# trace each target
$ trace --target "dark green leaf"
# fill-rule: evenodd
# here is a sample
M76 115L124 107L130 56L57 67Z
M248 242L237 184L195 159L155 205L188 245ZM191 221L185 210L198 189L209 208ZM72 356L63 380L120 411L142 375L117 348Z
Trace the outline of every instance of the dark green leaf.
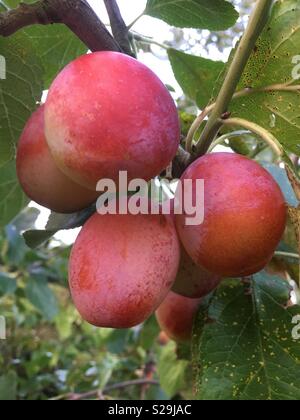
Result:
M0 296L6 295L8 294L12 294L16 291L17 285L16 279L12 278L12 277L5 273L1 273L0 271Z
M186 95L197 102L197 104L200 108L204 108L209 102L212 96L214 85L220 74L224 68L224 63L203 58L183 53L174 49L169 49L168 53L172 68L177 81Z
M198 368L196 382L198 389L198 398L202 400L300 400L300 379L299 375L300 359L300 350L299 341L293 338L292 333L294 326L293 317L300 314L300 307L296 306L287 308L291 290L288 284L279 278L270 276L265 273L259 273L249 285L238 280L224 282L219 288L209 308L207 317L210 321L202 328L203 316L200 320L200 333L195 335L194 348L197 349L194 362Z
M49 87L52 81L59 71L65 67L70 62L79 56L85 54L88 50L86 46L80 41L78 37L64 25L54 24L56 25L39 26L35 25L25 29L24 31L31 40L35 48L36 53L40 58L43 64L45 71L44 79L45 83L45 88Z
M160 379L160 383L162 388L170 397L175 396L175 394L185 388L186 384L186 380L187 370L190 364L187 360L178 360L176 353L176 345L174 342L170 342L169 344L162 349L158 365L158 372Z
M24 239L20 233L16 228L14 225L11 224L6 226L5 230L8 243L7 257L9 261L12 265L18 266L22 261L26 253L27 249Z
M163 20L173 26L183 28L194 28L214 30L224 30L234 25L238 17L238 14L231 3L223 0L148 0L146 10L146 14Z
M15 152L15 145L28 118L36 107L36 104L41 98L43 87L43 74L42 65L39 59L35 54L31 41L23 34L18 33L8 38L0 37L0 55L4 57L6 64L6 78L0 81L0 165L9 161L14 158ZM3 195L0 195L1 200Z
M0 376L0 400L3 401L11 401L16 400L17 386L17 376L15 372L12 371L2 376Z
M14 160L7 163L0 167L0 226L4 226L12 220L26 205L29 201L22 191L16 176L15 162Z
M24 231L23 235L25 242L27 246L33 249L37 248L46 242L54 236L57 231L41 230L30 230L25 232Z
M51 320L57 315L58 311L58 306L56 298L54 294L48 285L47 280L40 276L31 276L27 282L25 292L27 298L38 310L47 320Z

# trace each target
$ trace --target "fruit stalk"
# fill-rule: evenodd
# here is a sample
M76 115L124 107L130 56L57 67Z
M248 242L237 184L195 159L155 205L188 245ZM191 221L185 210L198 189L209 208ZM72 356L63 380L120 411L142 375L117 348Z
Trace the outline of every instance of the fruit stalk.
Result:
M262 138L274 152L277 157L283 158L285 153L283 148L277 139L268 131L262 127L250 121L239 118L231 118L226 120L220 121L222 124L231 126L238 126L246 129L255 134L256 134Z

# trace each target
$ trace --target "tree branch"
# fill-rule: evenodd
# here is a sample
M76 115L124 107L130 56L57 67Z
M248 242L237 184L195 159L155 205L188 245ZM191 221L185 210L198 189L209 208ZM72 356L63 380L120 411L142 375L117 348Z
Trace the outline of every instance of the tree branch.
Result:
M129 55L134 56L131 46L129 38L129 31L126 25L120 12L120 10L116 0L103 0L108 13L110 21L113 34L116 40L124 52Z
M89 5L86 0L41 0L32 4L22 4L17 8L0 14L0 36L9 36L24 27L35 24L40 24L45 25L55 23L63 23L78 36L79 39L92 51L100 51L104 50L121 52L121 48Z
M155 380L143 379L138 379L136 380L126 381L107 386L103 391L99 390L100 389L90 391L82 394L71 394L67 395L67 399L72 400L81 400L91 398L98 395L106 394L109 392L116 390L120 390L128 387L135 386L139 386L150 385L159 386L159 382Z

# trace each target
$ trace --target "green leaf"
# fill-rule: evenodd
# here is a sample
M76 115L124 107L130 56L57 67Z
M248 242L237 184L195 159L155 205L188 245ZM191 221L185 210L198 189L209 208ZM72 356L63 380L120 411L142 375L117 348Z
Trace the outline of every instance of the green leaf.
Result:
M28 199L22 191L16 176L15 162L14 160L7 163L0 167L0 226L4 226L10 222L27 204L29 201ZM1 137L0 144L2 141Z
M16 8L21 2L31 4L29 3L33 3L36 1L34 0L24 0L26 1L20 0L4 0L3 3L4 3L10 8Z
M40 276L36 276L32 275L29 279L26 285L25 294L27 298L36 309L42 314L45 319L50 321L57 315L58 311L58 307L57 300L54 294L48 285L47 280Z
M300 85L300 81L292 78L293 71L297 67L293 57L299 56L300 34L300 1L289 0L275 2L273 13L268 25L259 39L248 63L238 88L239 90L249 87L259 89L273 85ZM300 90L292 92L283 91L273 92L258 92L245 97L241 97L232 101L230 108L233 117L237 116L255 122L268 130L289 150L300 156Z
M42 230L29 230L25 232L24 231L23 236L26 244L29 248L34 249L38 248L40 246L46 242L54 236L57 232L58 231Z
M67 230L76 228L80 227L95 213L96 209L95 205L93 205L77 213L69 214L60 214L52 212L50 216L45 230L30 230L24 233L23 235L26 243L30 248L34 249L38 247L55 235L58 231L63 230Z
M99 368L99 387L100 389L104 389L107 384L110 380L112 376L114 371L118 366L120 364L119 360L115 355L108 353L107 353L101 361L101 364Z
M11 224L6 226L5 230L6 236L8 243L7 257L11 265L16 266L18 266L22 261L23 260L28 249L27 248L23 238L19 231L18 231L14 225Z
M220 74L224 68L224 63L203 58L184 53L174 49L169 49L168 52L169 57L175 77L181 87L186 95L195 101L200 108L204 108L209 102L212 96L214 86Z
M42 65L39 59L35 54L31 41L23 34L18 33L8 38L0 37L0 55L5 58L6 78L0 81L0 165L5 163L14 158L15 152L15 145L22 131L27 120L36 107L36 104L41 98L43 87L42 81L43 77ZM1 200L3 195L0 195Z
M160 330L160 329L156 320L155 316L151 316L148 320L145 321L142 327L140 334L139 340L139 344L143 349L148 350L152 347L159 334Z
M227 29L234 25L238 17L238 14L233 5L226 1L222 0L148 0L146 8L146 14L163 20L173 26L183 28L194 28L214 30L215 31Z
M79 212L71 214L60 214L52 212L47 223L46 228L48 230L57 230L55 231L72 229L80 227L95 213L96 209L95 205L93 205Z
M45 88L48 88L52 81L59 71L63 69L66 65L79 56L85 54L88 50L86 46L76 37L72 31L68 29L65 25L55 24L56 25L39 26L35 25L25 29L24 31L31 40L35 48L36 53L40 58L43 64L45 72L44 78Z
M60 339L61 340L65 340L69 338L72 334L73 332L73 326L78 316L77 312L73 306L70 306L65 308L61 308L61 309L55 319L55 323Z
M16 400L17 388L17 377L16 373L12 371L2 376L0 376L0 400L3 401L11 401Z
M162 349L158 365L158 374L160 379L160 383L163 391L171 397L176 395L180 391L186 387L186 381L187 369L191 363L185 360L178 360L176 353L176 345L174 342L170 342L169 344Z
M0 271L0 296L6 295L8 294L12 294L16 291L17 287L17 284L16 279L12 278L12 277L5 273L1 273Z
M211 321L203 327L203 313L199 320L200 332L194 334L195 339L194 344L194 362L198 368L196 382L198 389L198 399L206 400L300 400L300 379L299 375L300 359L300 350L299 341L293 339L292 332L294 327L293 318L300 313L300 306L286 307L290 297L290 287L285 281L262 272L255 276L252 282L248 284L238 280L224 282L219 288L211 303L206 318Z
M18 214L16 218L12 221L12 223L16 228L18 232L21 232L27 229L32 228L34 227L37 220L40 214L40 210L34 207L26 207L23 211Z
M36 107L37 102L41 99L43 87L42 81L43 77L42 65L39 59L35 54L30 40L23 34L18 33L8 38L0 38L0 55L5 59L6 78L0 81L0 227L8 223L24 208L28 201L21 189L17 180L14 160L16 143L23 129L26 122Z

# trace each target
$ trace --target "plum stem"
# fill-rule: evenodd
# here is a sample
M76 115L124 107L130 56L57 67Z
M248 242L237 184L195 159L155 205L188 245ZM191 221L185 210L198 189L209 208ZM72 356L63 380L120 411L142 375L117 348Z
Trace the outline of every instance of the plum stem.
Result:
M128 31L142 18L145 14L146 10L145 10L133 20L134 21L130 23L127 28L128 30Z
M281 257L295 259L299 260L300 258L299 254L286 252L278 251L275 252L275 257Z
M208 153L212 152L213 149L224 142L224 141L232 139L238 137L248 134L250 134L252 133L248 130L240 130L225 134L221 136L212 143L208 151Z
M224 120L219 119L219 123L221 126L224 125L236 126L241 127L261 137L271 148L274 152L277 157L281 158L285 158L285 153L283 147L275 137L274 135L264 128L255 123L239 118L231 118Z

